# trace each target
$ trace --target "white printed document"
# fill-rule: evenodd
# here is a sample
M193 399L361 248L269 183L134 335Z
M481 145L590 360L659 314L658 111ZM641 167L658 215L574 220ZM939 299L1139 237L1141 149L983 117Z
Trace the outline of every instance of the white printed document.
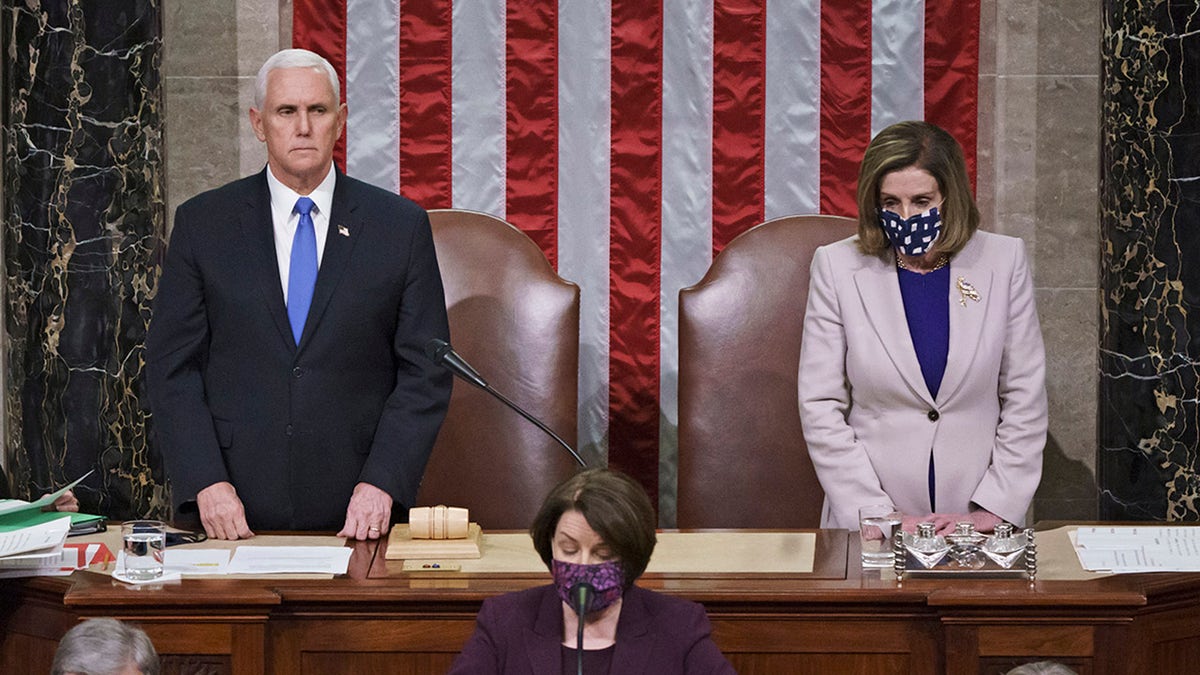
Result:
M226 570L227 574L269 574L288 573L345 574L353 549L342 546L337 547L329 546L238 546Z
M43 549L60 549L65 540L70 527L71 520L68 514L64 513L61 517L39 524L15 530L0 533L0 557L26 553Z
M227 573L227 569L230 559L230 551L222 549L190 549L168 548L164 554L164 573L177 573L184 576L201 575L223 575Z
M1124 572L1189 572L1200 571L1200 527L1176 526L1103 526L1099 527L1080 527L1074 532L1073 543L1082 567L1087 570L1119 573Z

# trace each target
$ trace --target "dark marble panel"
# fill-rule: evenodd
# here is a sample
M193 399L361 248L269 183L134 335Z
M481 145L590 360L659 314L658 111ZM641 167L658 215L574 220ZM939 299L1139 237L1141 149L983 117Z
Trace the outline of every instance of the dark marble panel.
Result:
M1101 90L1101 187L1102 287L1099 475L1102 519L1200 520L1200 482L1197 465L1200 438L1200 175L1200 116L1195 95L1200 91L1200 19L1193 3L1140 0L1105 0L1103 8Z
M142 345L157 279L157 260L164 229L160 65L162 47L158 0L48 0L40 3L4 2L4 180L5 329L8 343L8 378L4 390L7 435L4 444L15 494L28 498L94 469L95 473L77 490L83 509L117 518L166 514L168 503L161 463L148 442L148 415L143 406Z

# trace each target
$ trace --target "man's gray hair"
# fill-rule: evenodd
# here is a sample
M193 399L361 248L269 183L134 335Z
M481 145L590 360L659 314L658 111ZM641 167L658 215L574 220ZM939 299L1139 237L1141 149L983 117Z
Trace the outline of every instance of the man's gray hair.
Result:
M1004 675L1077 675L1076 671L1061 663L1053 661L1039 661L1020 665L1008 671Z
M339 79L335 69L325 58L314 52L303 49L287 49L277 52L267 59L258 71L255 86L255 108L261 110L266 97L267 81L270 72L277 69L298 68L312 68L325 75L330 81L336 105L340 105L340 92Z
M138 668L143 675L160 675L159 656L148 636L139 628L110 618L100 618L87 620L75 626L66 633L60 642L53 661L51 675L120 675L131 665Z

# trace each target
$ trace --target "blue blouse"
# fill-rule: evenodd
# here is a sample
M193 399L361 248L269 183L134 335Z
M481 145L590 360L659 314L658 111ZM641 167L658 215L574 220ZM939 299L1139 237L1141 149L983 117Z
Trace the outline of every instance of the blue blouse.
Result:
M945 370L949 344L949 300L950 266L946 265L939 269L923 274L898 268L898 277L907 324L926 386L932 397L936 399ZM929 463L928 482L931 510L936 513L935 475L934 459L931 451Z

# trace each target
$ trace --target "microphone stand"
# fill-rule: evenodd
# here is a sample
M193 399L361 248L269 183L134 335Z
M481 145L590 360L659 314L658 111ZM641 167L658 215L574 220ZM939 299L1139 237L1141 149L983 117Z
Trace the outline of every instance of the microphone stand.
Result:
M584 640L585 614L590 601L590 596L594 591L590 584L583 582L578 584L572 589L575 602L578 622L577 631L577 675L584 675Z
M448 369L457 377L487 392L543 431L569 452L581 468L587 468L587 464L576 451L544 423L507 398L489 384L444 340L433 338L425 344L426 355L436 364Z
M523 409L485 382L482 388L550 436L572 455L581 468L587 468L586 464L579 454L573 449L557 434L544 423Z

